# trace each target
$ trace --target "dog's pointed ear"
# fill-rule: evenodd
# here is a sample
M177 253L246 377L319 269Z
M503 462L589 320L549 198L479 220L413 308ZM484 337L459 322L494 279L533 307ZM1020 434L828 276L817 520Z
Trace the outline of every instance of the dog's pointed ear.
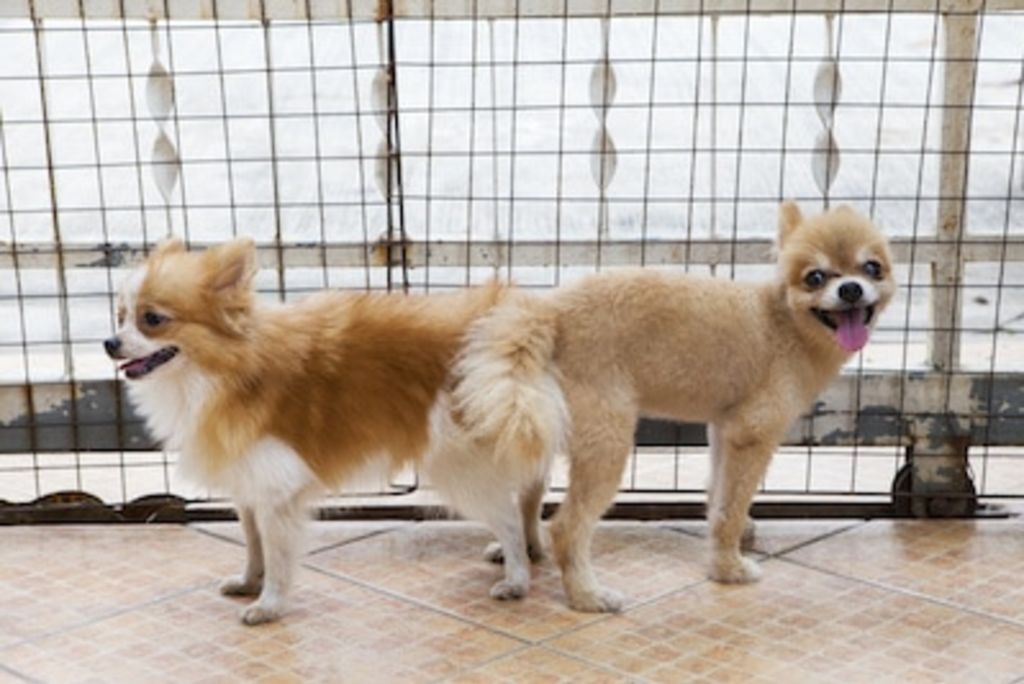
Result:
M185 243L179 238L173 237L162 241L153 249L152 254L155 256L163 256L185 252Z
M207 284L209 288L217 292L248 289L258 270L258 264L255 244L251 238L242 237L209 249L204 254L208 269Z
M778 244L780 247L784 245L789 237L796 231L803 221L803 216L799 208L795 202L788 200L782 203L780 207L779 214Z

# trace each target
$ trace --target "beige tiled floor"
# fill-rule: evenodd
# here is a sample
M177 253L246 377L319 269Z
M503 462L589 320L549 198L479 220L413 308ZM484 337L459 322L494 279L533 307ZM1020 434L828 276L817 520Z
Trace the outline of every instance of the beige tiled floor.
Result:
M454 522L314 523L290 613L281 623L249 629L236 621L241 602L217 595L217 579L236 570L243 558L236 525L47 527L0 527L0 684L11 682L600 682L1024 682L1024 519L944 522L761 521L752 552L764 565L764 581L754 586L726 587L703 580L704 525L696 522L605 523L595 537L594 554L602 581L628 595L627 609L616 617L569 612L554 568L548 560L535 568L533 589L525 602L499 603L487 599L487 589L501 571L480 557L489 535L479 526Z

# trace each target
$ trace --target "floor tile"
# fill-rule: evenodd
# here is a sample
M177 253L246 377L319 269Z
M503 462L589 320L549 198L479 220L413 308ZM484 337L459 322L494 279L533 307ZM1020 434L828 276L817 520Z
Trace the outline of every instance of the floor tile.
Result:
M418 524L337 548L311 558L309 563L377 587L451 612L523 639L538 641L601 617L568 610L556 567L549 559L535 566L530 594L524 601L498 602L488 596L489 587L502 576L501 567L484 561L482 551L493 538L482 526L450 522ZM593 546L595 569L603 583L626 594L630 605L703 580L705 552L701 540L650 525L606 523L598 527Z
M972 609L1015 620L1024 624L1024 530L1024 519L995 520L876 521L797 550L787 556L795 561L848 576L861 578L943 599Z
M225 599L212 590L201 589L49 637L20 644L2 652L3 663L52 683L91 681L130 682L256 681L297 682L408 682L433 681L465 671L522 647L522 643L432 611L358 587L349 582L306 570L300 578L290 611L281 622L255 627L242 626L236 616L246 601Z
M0 527L0 548L4 557L0 567L0 647L34 636L201 585L211 583L239 570L243 557L238 548L179 526L167 525L106 526L44 526Z
M540 646L534 646L508 655L446 681L450 684L529 683L557 684L563 682L575 684L612 684L636 681L634 679L553 651Z
M1024 630L1003 621L967 613L922 599L798 566L784 561L767 560L764 579L755 585L725 586L709 582L675 593L629 612L551 640L547 646L582 659L656 682L704 681L929 682L1009 682L1024 673Z
M750 549L764 555L776 555L861 524L864 521L817 519L785 520L771 519L769 520L757 520L755 524L755 533ZM703 521L689 520L666 522L662 524L672 529L703 538L707 537L707 523Z
M315 554L339 544L346 543L393 529L400 526L414 524L406 521L325 521L315 520L308 524L304 546L308 553ZM238 521L220 522L194 523L191 527L204 533L240 544L244 544L244 535Z
M0 684L25 684L31 681L25 676L19 676L12 670L8 670L0 663Z

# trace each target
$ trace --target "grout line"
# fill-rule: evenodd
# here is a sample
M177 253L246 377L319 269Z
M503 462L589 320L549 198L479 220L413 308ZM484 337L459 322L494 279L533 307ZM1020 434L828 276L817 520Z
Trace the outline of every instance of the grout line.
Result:
M621 617L625 617L635 611L667 598L690 591L698 587L710 583L709 579L703 578L690 583L670 589L632 604L619 613L604 613L592 622L582 623L569 628L562 632L543 638L535 643L553 649L561 653L565 653L557 648L549 645L551 641L580 631L595 625Z
M778 557L777 560L831 576L855 582L891 593L907 596L952 609L956 611L999 622L1018 628L1024 629L1024 622L1014 619L983 611L945 599L913 590L886 584L878 581L845 574L829 569L786 557ZM1020 680L1024 683L1024 677Z
M328 544L310 551L305 555L309 557L313 556L348 545L383 535L408 527L414 523L406 521L397 521L393 526L367 532L357 536Z
M523 637L506 632L440 607L410 596L368 583L348 575L304 562L301 566L306 569L325 576L352 584L381 595L437 613L471 626L485 630L499 636L512 639L526 645L535 645L535 643Z
M754 545L740 548L744 555L754 556L758 562L781 556L842 533L859 527L869 522L868 520L850 521L846 526L825 532L806 540L797 542L778 551L771 552L757 548L756 531ZM674 527L667 525L659 525L659 528L695 539L700 540L705 543L709 543L709 538L704 534L678 527Z
M303 557L309 557L350 544L359 542L404 528L415 523L404 521L396 521L393 526L367 532L354 537L333 542L307 551ZM240 547L245 548L246 544L244 541L222 533L189 525L188 527L202 535Z
M825 532L819 535L801 542L797 542L790 546L773 553L769 552L764 552L767 557L772 558L779 558L787 554L814 544L862 527L868 524L870 520L863 520L853 521L849 524L839 528ZM755 544L756 542L756 530L755 532Z
M42 684L42 680L39 680L24 674L17 670L1 663L0 664L0 672L8 674L28 684Z
M463 670L443 676L432 681L439 682L448 682L478 670L490 664L505 658L521 654L533 647L533 645L527 644L523 644L505 653L494 656L482 661Z
M226 542L239 547L245 548L245 542L223 534L191 525L185 526L197 533L216 540Z
M53 637L69 633L138 610L150 607L195 592L213 585L213 581L207 581L194 586L167 593L129 606L125 606L87 618L79 622L73 622L57 628L24 638L0 648L0 653L21 646L38 642Z
M645 682L649 680L633 673L626 672L612 666L607 665L588 660L575 654L567 652L539 643L536 647L560 656L569 658L585 665L599 669L610 674L623 676L632 681Z

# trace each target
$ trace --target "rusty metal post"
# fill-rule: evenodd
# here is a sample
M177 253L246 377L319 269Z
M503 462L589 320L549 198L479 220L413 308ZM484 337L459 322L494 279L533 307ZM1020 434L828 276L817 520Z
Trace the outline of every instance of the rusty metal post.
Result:
M960 366L961 292L964 268L962 249L965 231L964 218L970 135L975 87L980 0L968 2L949 2L942 13L944 50L938 221L936 231L939 244L931 272L932 289L930 314L929 363L942 379L940 393L930 399L927 417L915 421L910 456L910 512L916 516L960 516L972 513L976 505L976 493L968 468L969 428L952 405L951 383Z

